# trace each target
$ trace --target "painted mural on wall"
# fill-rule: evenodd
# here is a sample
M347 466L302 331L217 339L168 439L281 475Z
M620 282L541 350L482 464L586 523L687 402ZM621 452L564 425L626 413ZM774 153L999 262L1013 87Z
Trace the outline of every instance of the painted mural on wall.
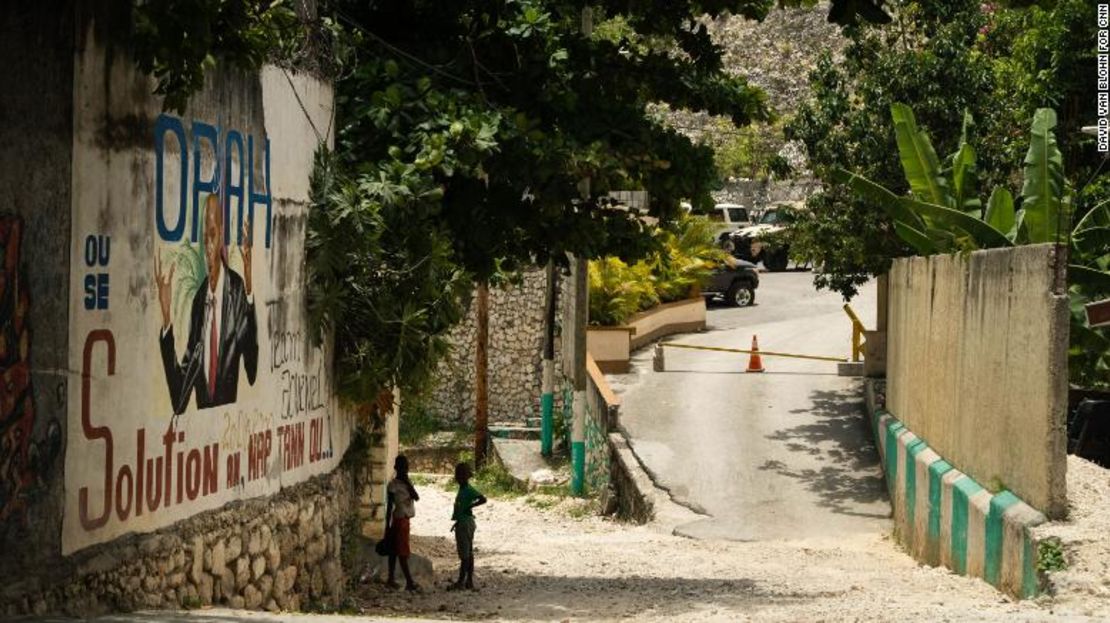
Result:
M63 554L131 532L152 530L236 499L264 495L335 467L351 435L332 394L327 357L307 339L302 274L309 166L316 141L304 115L285 115L286 123L271 131L256 100L261 97L267 115L286 106L300 110L288 83L262 80L261 93L248 91L241 97L203 94L184 117L163 113L153 101L129 102L148 113L144 134L128 145L105 144L103 126L112 116L81 110L75 124L74 190L71 291L71 367L78 373L70 385ZM78 87L93 89L96 81Z
M5 532L26 522L28 508L52 472L61 444L61 433L58 422L36 423L31 376L31 355L30 300L21 259L23 221L17 216L0 217L0 530Z

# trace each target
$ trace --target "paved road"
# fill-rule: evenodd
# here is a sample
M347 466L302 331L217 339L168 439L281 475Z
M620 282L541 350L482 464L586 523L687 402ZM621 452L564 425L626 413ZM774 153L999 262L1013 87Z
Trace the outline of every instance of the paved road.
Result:
M890 509L873 446L863 416L860 380L836 376L836 363L764 357L765 374L745 374L746 355L667 349L665 373L652 372L650 348L635 355L631 374L610 376L614 389L622 395L621 421L632 437L634 450L676 501L708 513L705 518L680 527L678 533L696 537L753 540L834 535L888 530ZM814 291L811 272L763 273L756 306L740 309L711 305L708 314L709 332L671 338L682 343L747 349L755 333L763 350L847 357L850 349L850 326L838 294ZM874 326L875 292L873 284L863 288L853 304L866 326Z

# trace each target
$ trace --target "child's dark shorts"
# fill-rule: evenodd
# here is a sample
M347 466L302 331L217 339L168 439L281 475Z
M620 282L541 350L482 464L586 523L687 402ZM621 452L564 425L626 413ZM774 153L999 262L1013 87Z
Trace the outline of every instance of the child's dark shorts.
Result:
M465 517L460 519L456 523L455 536L458 555L460 559L468 559L473 557L473 540L476 528L476 523L474 517Z

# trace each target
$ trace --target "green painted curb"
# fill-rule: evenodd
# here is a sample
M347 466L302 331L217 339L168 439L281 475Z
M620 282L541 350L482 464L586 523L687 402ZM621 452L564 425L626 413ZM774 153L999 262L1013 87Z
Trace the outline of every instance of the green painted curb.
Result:
M989 510L986 521L985 542L984 574L987 582L997 586L999 582L1003 555L1004 539L1004 528L1003 515L1008 508L1021 501L1010 491L1003 491L991 498Z
M940 534L942 510L941 506L943 479L944 475L954 468L948 463L942 459L935 462L929 466L929 515L927 529L927 541L933 560L939 561L939 552Z
M914 524L916 508L916 456L928 447L924 440L918 438L906 446L905 469L905 491L906 525L910 528L906 531L905 538L907 544L911 544L915 536Z
M925 440L914 436L906 436L904 460L899 460L899 437L910 430L886 410L878 409L870 417L892 503L904 509L904 517L897 518L896 535L910 551L921 552L917 559L932 565L941 564L943 507L945 476L955 468L940 457L926 466L925 482L918 482L917 463L921 453L929 447ZM970 500L986 489L968 475L960 474L951 485L950 536L951 571L961 575L968 575L969 554L983 555L982 579L1003 591L1003 566L1006 561L1007 512L1023 501L1011 492L1005 491L991 495L986 515L983 519L984 540L981 551L969 552L969 537L972 508ZM1020 598L1031 598L1040 594L1040 577L1036 569L1037 559L1036 543L1030 536L1027 521L1016 515L1009 520L1020 522L1022 531L1021 572L1021 586L1016 589ZM917 487L927 487L927 509L917 507ZM925 534L916 534L916 518L919 513L925 513ZM902 485L901 497L898 490L899 477ZM925 543L914 543L923 538Z
M887 472L886 476L889 492L893 500L895 496L898 473L897 455L898 457L897 442L898 434L905 429L904 425L893 419L888 426L886 432L886 442L885 446L886 452L885 460L887 468Z
M983 489L977 482L965 475L961 477L954 483L952 497L951 554L953 559L954 571L961 575L967 575L967 540L970 498Z

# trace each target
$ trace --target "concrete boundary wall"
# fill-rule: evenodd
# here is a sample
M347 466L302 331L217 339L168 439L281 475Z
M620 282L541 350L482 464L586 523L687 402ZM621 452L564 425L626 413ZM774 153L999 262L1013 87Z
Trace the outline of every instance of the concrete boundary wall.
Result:
M887 341L888 410L954 466L979 483L1010 490L1049 517L1058 518L1066 514L1066 451L1065 418L1067 387L1068 306L1063 273L1064 260L1053 245L1036 245L952 255L896 259L890 272Z
M1039 591L1039 581L1036 569L1037 544L1030 529L1046 521L1045 517L1008 490L992 493L971 477L954 468L923 440L890 414L880 409L872 411L871 421L887 483L892 506L895 538L912 557L929 565L946 567L959 574L981 578L1005 593L1017 598L1035 597Z

